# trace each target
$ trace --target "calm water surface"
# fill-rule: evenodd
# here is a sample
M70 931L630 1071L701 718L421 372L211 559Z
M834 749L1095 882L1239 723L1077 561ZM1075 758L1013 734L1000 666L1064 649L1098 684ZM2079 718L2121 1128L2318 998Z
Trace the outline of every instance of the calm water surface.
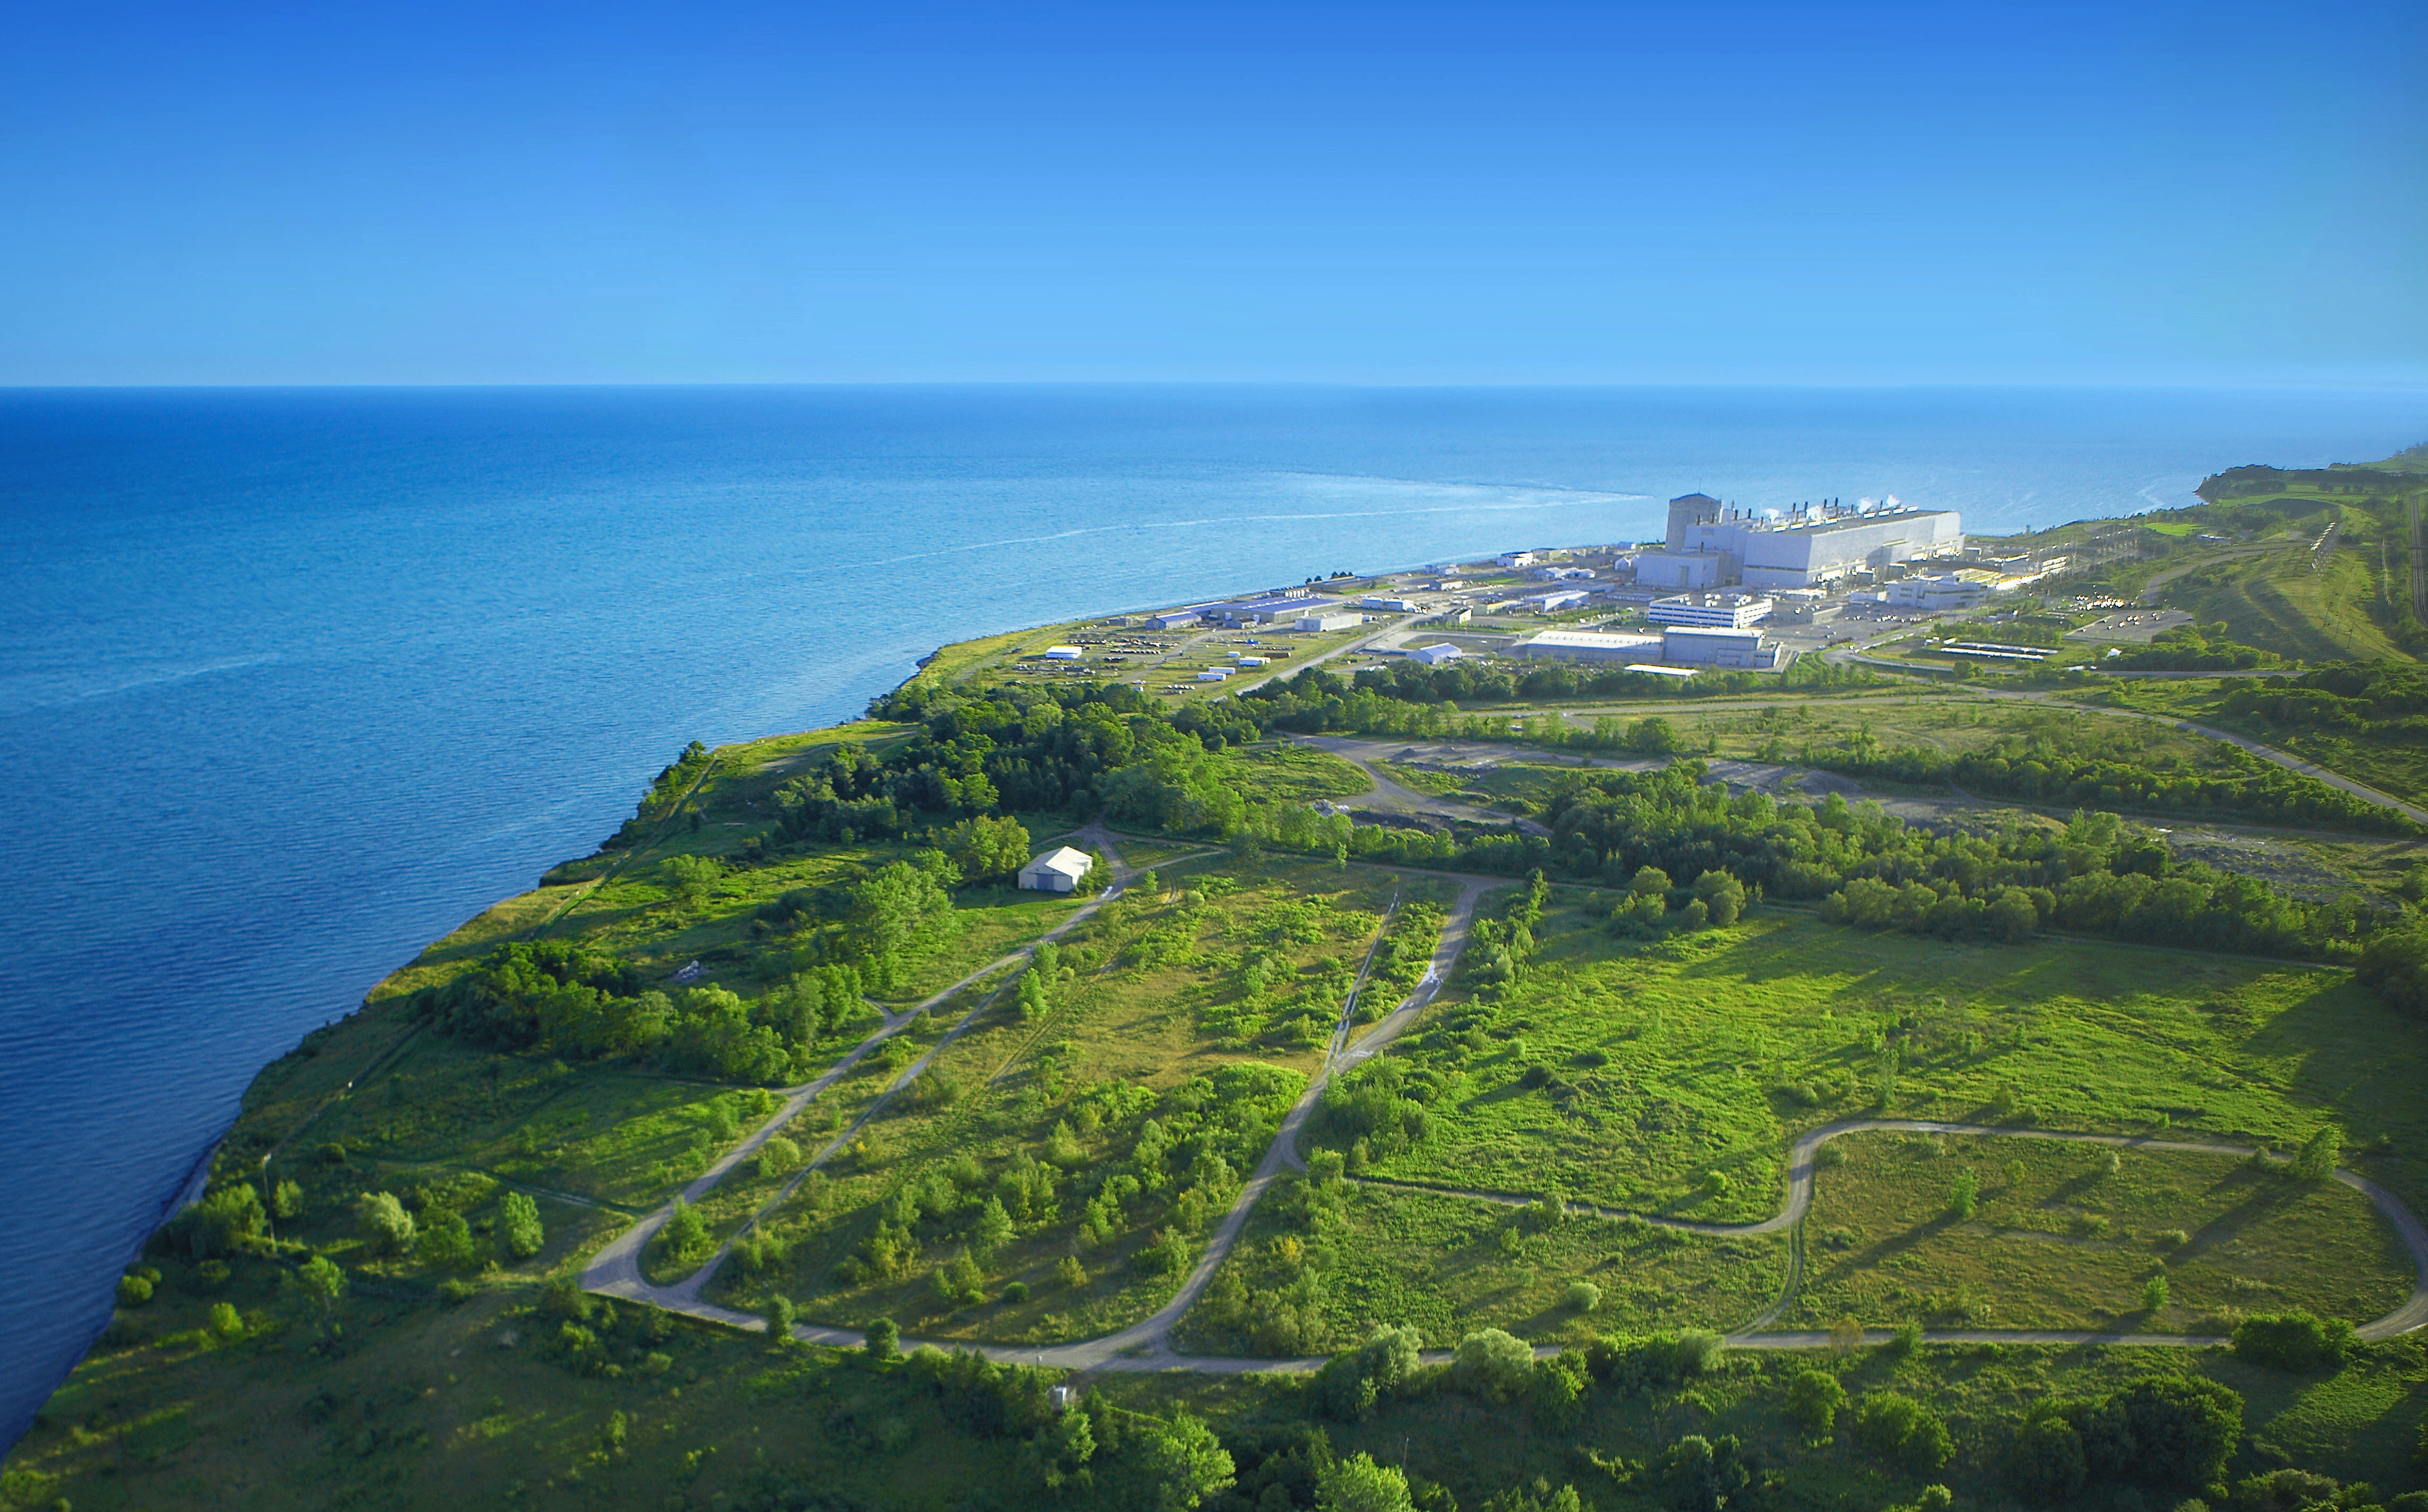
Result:
M0 1446L10 1442L107 1318L112 1280L229 1119L250 1076L452 925L609 832L683 742L737 740L849 716L942 642L1062 616L1521 546L1657 535L1666 497L1698 488L1752 505L1895 493L1994 530L2184 502L2202 475L2247 460L2302 466L2378 457L2428 436L2428 397L2417 392L1478 390L995 388L0 392L0 767L22 800L0 838L8 901L0 995Z

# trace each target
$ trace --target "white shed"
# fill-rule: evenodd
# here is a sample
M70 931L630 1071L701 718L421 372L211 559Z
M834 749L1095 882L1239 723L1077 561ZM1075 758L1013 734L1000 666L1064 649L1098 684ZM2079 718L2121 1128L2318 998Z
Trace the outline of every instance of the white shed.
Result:
M1018 873L1018 886L1023 889L1067 893L1075 891L1077 884L1091 869L1092 862L1090 855L1071 847L1062 846L1035 858Z

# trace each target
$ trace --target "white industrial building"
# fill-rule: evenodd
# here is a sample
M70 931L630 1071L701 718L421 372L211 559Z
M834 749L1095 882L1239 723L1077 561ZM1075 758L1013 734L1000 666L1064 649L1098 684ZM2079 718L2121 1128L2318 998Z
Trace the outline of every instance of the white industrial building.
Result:
M1775 604L1769 597L1737 593L1694 593L1653 600L1646 613L1653 622L1668 625L1700 626L1743 629L1768 617Z
M1530 567L1535 564L1538 559L1536 552L1529 551L1517 551L1501 553L1495 560L1499 566L1505 568Z
M1630 662L1646 660L1662 654L1663 640L1659 635L1581 631L1544 631L1515 648L1529 656L1581 662Z
M1644 551L1634 557L1635 580L1639 586L1694 591L1713 588L1720 583L1723 558L1716 554Z
M1663 659L1670 664L1699 665L1736 669L1779 670L1795 661L1796 652L1764 641L1759 629L1682 625L1669 627L1662 636Z
M1334 612L1305 615L1296 620L1296 631L1303 633L1320 633L1356 627L1364 622L1365 616L1356 613Z
M1696 589L1739 583L1748 587L1818 587L1896 563L1960 556L1964 548L1960 518L1956 511L1905 508L1893 498L1880 504L1846 509L1830 501L1818 507L1798 505L1782 515L1737 509L1697 492L1671 500L1664 550L1636 557L1637 583L1648 586Z
M1145 628L1157 631L1189 628L1198 624L1202 617L1196 611L1179 611L1148 617L1144 622Z
M1440 665L1455 659L1465 654L1459 647L1446 643L1433 646L1414 649L1406 652L1410 659L1427 666Z
M1082 659L1085 653L1081 648L1075 646L1058 645L1047 648L1042 654L1046 659L1064 661L1075 661Z
M1091 869L1092 860L1088 854L1068 846L1062 846L1036 858L1018 872L1018 887L1022 889L1064 893L1072 893Z
M1892 606L1932 612L1970 608L1983 601L1993 591L1988 583L1953 574L1939 574L1906 578L1886 585L1883 601Z
M1521 600L1524 604L1544 613L1550 613L1589 600L1592 596L1590 590L1567 589L1528 596Z

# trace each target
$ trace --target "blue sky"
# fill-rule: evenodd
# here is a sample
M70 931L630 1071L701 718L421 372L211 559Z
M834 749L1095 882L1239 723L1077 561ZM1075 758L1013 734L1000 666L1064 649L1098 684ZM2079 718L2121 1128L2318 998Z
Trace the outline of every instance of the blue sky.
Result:
M1019 7L127 7L102 3L20 9L0 74L0 384L1197 380L1490 383L1778 382L2428 382L2428 15L2415 3L2291 6Z

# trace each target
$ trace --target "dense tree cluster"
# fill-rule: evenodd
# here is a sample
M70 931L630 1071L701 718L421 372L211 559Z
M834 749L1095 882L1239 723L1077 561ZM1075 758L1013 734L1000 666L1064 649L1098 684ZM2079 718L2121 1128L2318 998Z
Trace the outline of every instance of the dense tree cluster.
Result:
M2428 1017L2428 927L2416 923L2405 929L2385 930L2373 936L2362 951L2355 969L2356 979L2393 1007L2418 1016Z
M415 994L414 1009L441 1032L490 1048L524 1048L546 1043L564 1043L579 1051L598 1042L597 1054L616 1047L614 1042L632 1033L604 1005L641 994L647 983L638 969L615 958L564 941L509 943L492 951L476 969Z
M2255 719L2281 730L2428 737L2428 668L2391 661L2328 666L2291 678L2253 679L2228 691L2220 708L2223 713Z
M751 1000L713 983L669 992L647 987L636 968L576 945L558 942L517 943L497 947L475 967L448 982L412 994L408 1008L440 1031L497 1049L547 1049L582 1060L623 1053L643 1056L679 1072L746 1081L779 1082L795 1075L794 1057L844 1025L867 1015L861 973L853 964L833 963L799 970Z
M813 770L776 790L781 830L786 839L840 839L907 833L944 818L1005 812L1091 814L1103 806L1126 822L1181 830L1224 830L1237 823L1242 801L1211 755L1259 731L1231 710L1189 709L1168 717L1140 690L1123 683L1042 692L1005 690L991 698L970 699L915 683L876 705L872 713L920 721L913 736L878 756L853 743L833 748Z
M1579 772L1543 814L1550 836L1482 836L1462 851L1461 864L1509 872L1531 863L1560 876L1628 889L1647 866L1670 879L1720 872L1775 897L1828 899L1830 916L1861 926L2016 938L2041 927L2148 942L2270 954L2350 956L2375 917L2348 896L2317 905L2281 896L2256 879L2175 861L2160 843L2129 834L2112 813L2079 814L2063 831L2021 827L1994 835L1933 832L1832 795L1817 805L1780 804L1758 791L1731 797L1719 784L1701 784L1699 765L1682 762L1658 773ZM1672 889L1668 904L1682 911L1695 898L1691 889Z
M2221 622L2198 626L2187 625L2160 633L2144 646L2120 649L2094 664L2103 670L2112 672L2162 671L2190 672L2244 670L2279 666L2283 659L2276 653L2231 640L2227 625Z
M2199 1489L2217 1482L2240 1437L2244 1405L2239 1394L2219 1383L2199 1377L2150 1376L2105 1396L2052 1398L2034 1403L2008 1453L2008 1478L2029 1500L2068 1506L2086 1486L2141 1485L2157 1488Z
M1360 670L1348 680L1317 666L1247 691L1241 701L1263 726L1304 732L1345 731L1365 733L1460 733L1459 709L1492 703L1717 697L1784 688L1804 691L1873 684L1884 680L1867 669L1820 663L1800 663L1784 675L1714 670L1683 680L1605 666L1549 662L1523 667L1459 661L1430 666L1407 659ZM1397 706L1416 705L1432 716L1425 719Z
M2355 1331L2351 1323L2342 1320L2321 1319L2299 1308L2279 1312L2252 1314L2237 1323L2231 1340L2236 1356L2252 1363L2285 1371L2331 1370L2340 1366L2354 1342Z

